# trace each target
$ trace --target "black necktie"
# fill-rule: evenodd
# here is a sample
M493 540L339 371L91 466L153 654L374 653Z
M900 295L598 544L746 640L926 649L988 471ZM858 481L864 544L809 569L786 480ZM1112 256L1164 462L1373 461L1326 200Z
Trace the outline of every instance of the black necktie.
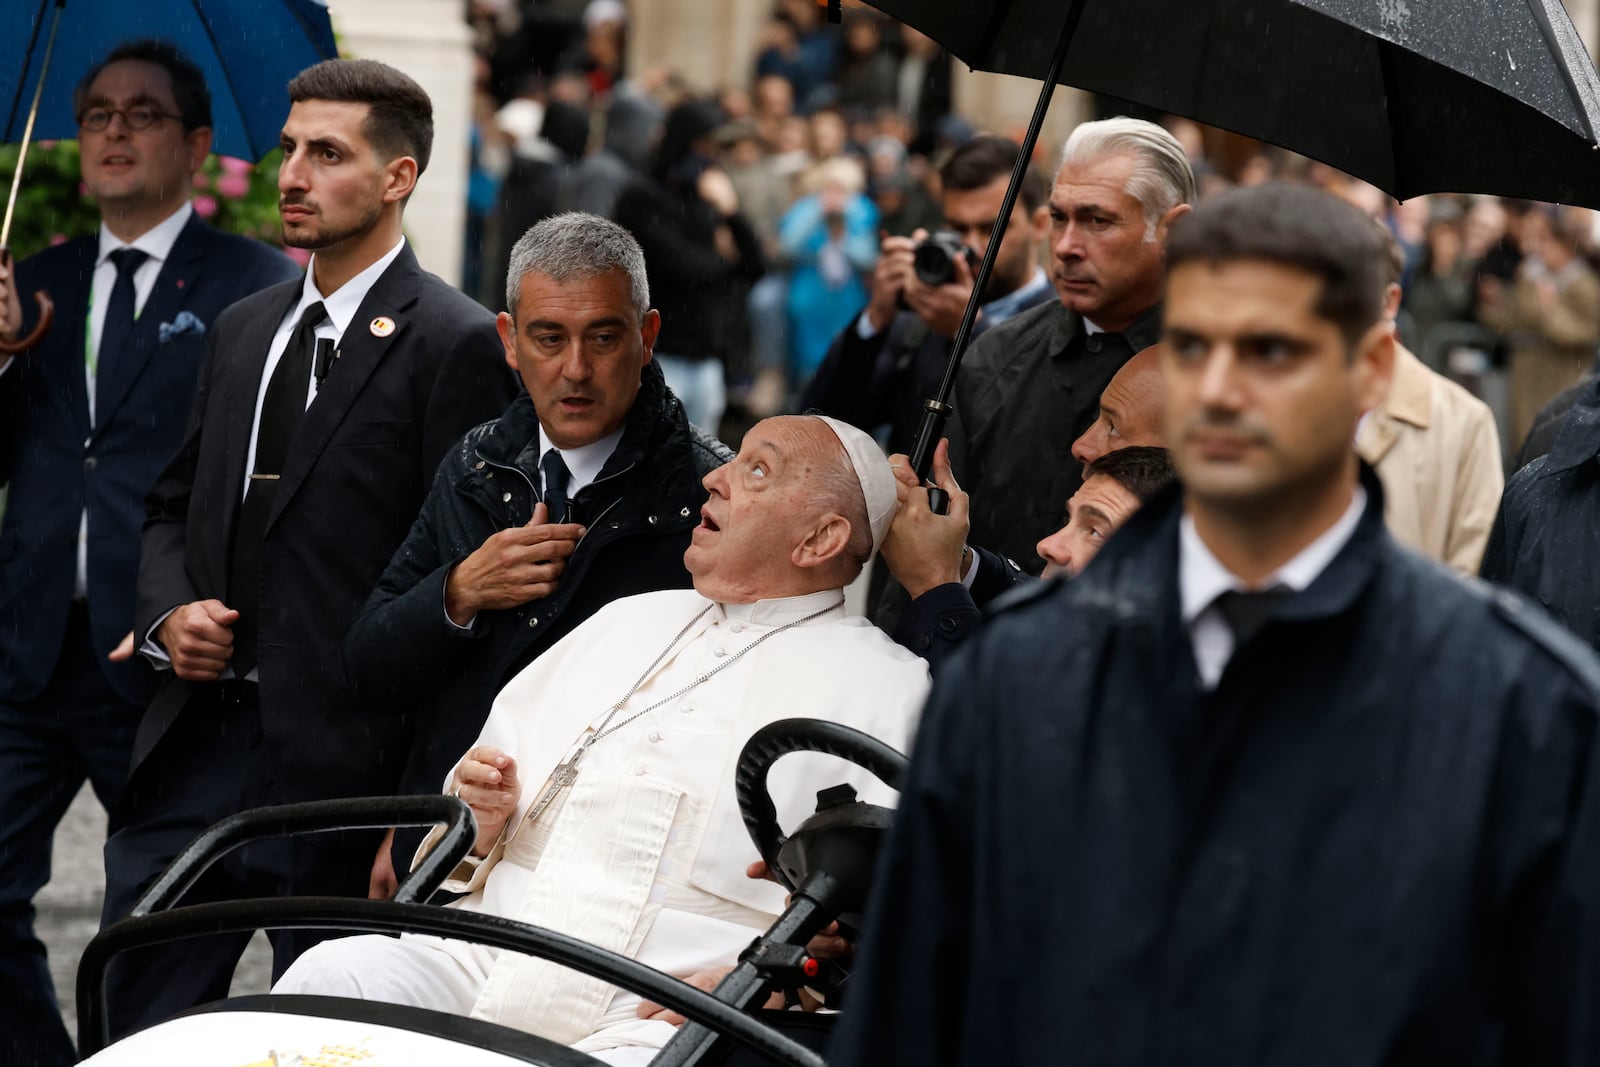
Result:
M122 353L129 343L135 322L136 289L133 276L148 257L148 253L132 248L122 248L111 252L109 257L117 269L117 276L108 301L96 359L96 400L105 394L105 383L121 369Z
M567 522L568 504L567 490L570 478L570 472L557 449L551 448L542 459L540 465L544 483L544 498L548 511L548 521L553 524Z
M241 613L233 628L232 668L240 679L256 667L259 626L260 550L265 529L294 436L305 412L318 325L328 318L322 302L306 307L283 352L269 381L257 428L255 459L233 536L227 605Z
M1275 586L1269 589L1257 592L1229 591L1222 594L1214 602L1233 632L1236 651L1244 647L1260 630L1281 604L1293 595L1293 591L1283 586Z

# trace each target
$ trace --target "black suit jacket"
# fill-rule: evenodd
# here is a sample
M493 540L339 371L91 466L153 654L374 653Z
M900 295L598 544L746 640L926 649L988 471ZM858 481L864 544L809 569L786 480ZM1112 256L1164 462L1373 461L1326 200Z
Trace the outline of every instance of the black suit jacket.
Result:
M135 580L144 496L180 444L210 326L228 305L273 283L300 277L298 266L261 242L217 231L191 215L162 266L121 358L101 368L94 425L90 421L85 365L86 326L99 237L85 236L48 249L18 264L18 282L28 314L24 331L34 328L32 292L45 289L56 304L56 324L33 351L17 357L0 379L0 484L9 484L9 500L0 534L0 702L32 699L43 690L59 660L74 588L81 516L88 512L87 597L95 648L108 653L133 625ZM134 705L148 701L157 679L144 663L101 664L117 693Z
M516 388L489 312L420 268L408 246L372 287L339 343L339 356L297 430L264 537L261 554L259 664L262 730L280 798L295 800L386 791L397 779L409 726L406 707L364 705L344 680L337 653L347 631L416 517L444 452L469 428L503 411ZM138 633L145 634L168 610L208 597L228 602L227 574L259 384L271 338L302 292L298 282L272 288L228 309L214 329L185 443L150 494L139 568ZM182 713L194 687L170 674L142 721L133 755L136 770ZM380 315L393 321L392 333L379 337L369 327Z

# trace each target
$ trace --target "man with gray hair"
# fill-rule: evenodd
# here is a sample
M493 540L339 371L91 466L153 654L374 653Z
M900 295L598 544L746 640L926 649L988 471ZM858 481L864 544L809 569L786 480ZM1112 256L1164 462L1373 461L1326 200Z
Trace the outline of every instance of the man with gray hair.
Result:
M708 495L700 480L732 455L720 442L693 428L651 358L661 318L651 306L642 250L628 230L597 216L570 212L541 221L518 240L509 257L507 307L497 321L507 360L527 388L498 419L473 428L445 458L420 514L346 639L343 656L352 682L364 693L415 709L412 739L400 791L431 793L483 724L494 696L508 680L599 608L622 596L690 585L681 559ZM386 846L374 866L371 895L386 896L394 884ZM403 837L395 854L409 857L416 841Z
M978 338L967 352L955 389L956 416L950 424L951 454L965 456L966 469L955 471L970 494L971 543L984 544L1036 574L1043 563L1033 552L1035 544L1059 526L1061 502L1073 496L1082 481L1078 465L1065 462L1075 440L1096 420L1098 398L1120 366L1158 340L1167 232L1174 221L1189 211L1195 196L1194 178L1181 144L1162 127L1128 117L1080 124L1067 139L1049 201L1050 277L1059 299L1018 314ZM881 625L898 615L873 612Z

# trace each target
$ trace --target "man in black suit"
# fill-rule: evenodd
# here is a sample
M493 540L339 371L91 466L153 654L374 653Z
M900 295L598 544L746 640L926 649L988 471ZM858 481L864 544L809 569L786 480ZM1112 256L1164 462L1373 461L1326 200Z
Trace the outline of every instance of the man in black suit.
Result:
M230 812L263 804L385 792L393 788L409 726L404 708L362 702L342 679L337 648L419 509L443 454L465 430L503 411L514 392L491 314L420 268L402 236L402 208L427 162L432 138L432 103L414 80L377 62L334 60L310 68L290 82L291 109L283 129L279 208L287 243L316 251L304 282L277 286L229 308L215 326L186 440L151 492L140 560L136 627L146 655L171 669L137 731L129 786L108 843L106 922L123 917L143 889L191 837ZM124 957L113 972L112 1019L118 1031L223 994L246 938L233 936ZM376 838L356 843L313 841L258 849L220 865L192 897L280 891L364 895ZM279 971L311 941L283 935L274 941Z
M10 484L10 502L0 534L0 989L0 1063L67 1064L76 1058L56 1008L44 947L34 935L32 897L49 879L53 830L86 778L109 811L122 794L135 728L156 681L144 664L107 662L106 656L133 627L133 594L143 497L181 441L208 329L225 306L267 285L299 276L292 261L262 243L213 230L196 216L189 202L190 179L211 150L211 100L200 70L169 44L144 41L122 44L85 74L76 91L83 183L102 213L100 231L45 250L0 275L0 334L12 339L35 328L17 294L46 290L56 303L55 325L32 349L14 358L0 357L0 484Z

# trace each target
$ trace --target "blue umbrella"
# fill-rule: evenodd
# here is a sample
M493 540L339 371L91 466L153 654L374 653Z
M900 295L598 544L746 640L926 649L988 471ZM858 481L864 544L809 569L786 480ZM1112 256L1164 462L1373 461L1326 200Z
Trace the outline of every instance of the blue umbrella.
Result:
M288 108L287 83L301 70L338 53L326 5L318 0L10 0L0 7L0 71L17 71L17 82L0 89L0 143L22 142L0 233L0 263L8 262L7 241L30 139L75 139L78 133L72 98L74 87L88 69L123 41L157 37L178 47L203 70L212 97L213 147L220 154L258 161L276 147ZM0 341L0 353L12 353L32 346L49 327L53 318L47 295L35 294L42 314L33 335L15 342Z
M17 71L17 84L0 87L0 144L22 140L29 110L45 60L51 21L59 11L63 22L44 82L34 136L44 139L74 139L78 135L71 92L86 70L123 41L156 37L176 45L202 69L212 95L214 150L220 154L258 161L277 146L281 125L288 109L287 83L298 71L338 54L327 8L316 0L9 0L0 6L0 71Z

